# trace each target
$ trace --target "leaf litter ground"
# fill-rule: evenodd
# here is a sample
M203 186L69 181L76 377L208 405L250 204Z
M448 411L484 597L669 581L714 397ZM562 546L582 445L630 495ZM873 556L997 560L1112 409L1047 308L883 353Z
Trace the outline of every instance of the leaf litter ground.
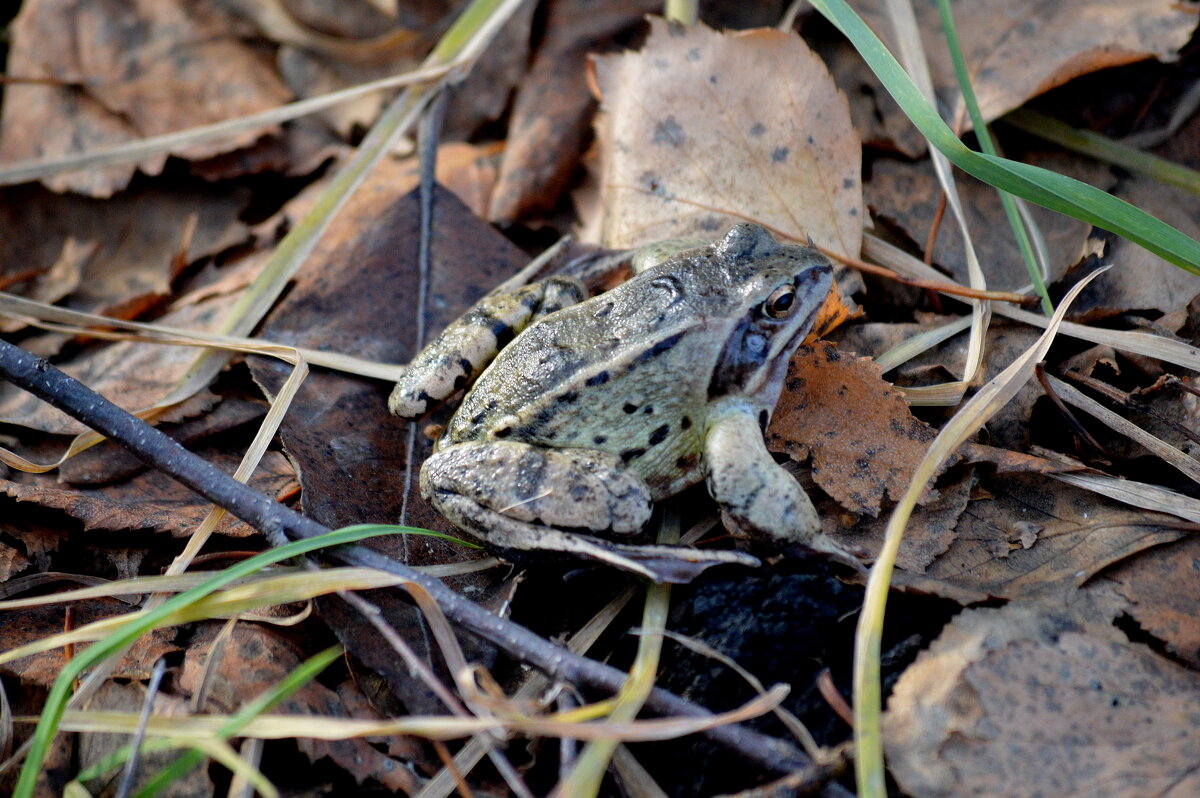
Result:
M594 19L566 0L512 21L479 75L459 91L446 131L474 142L443 146L438 179L455 190L435 199L433 267L420 305L414 161L385 162L359 191L259 332L266 339L403 363L426 338L523 263L522 252L479 218L503 219L512 240L532 249L573 225L565 194L572 189L582 239L620 248L675 235L715 235L742 218L856 259L864 226L929 259L951 279L966 279L959 231L939 222L939 188L926 164L889 156L923 151L875 82L816 18L800 18L801 37L768 29L732 34L638 22L646 4L618 3ZM1194 727L1200 591L1193 525L1055 481L1053 474L1113 473L1196 498L1198 486L1090 417L1067 418L1033 382L927 488L902 548L889 615L887 753L900 790L911 795L1063 793L1133 795L1150 783L1187 795L1198 754L1184 732ZM377 113L370 101L323 119L144 161L45 181L0 191L0 281L17 294L115 316L200 325L232 304L233 271L273 248L278 231L297 222L332 169L312 171ZM298 30L172 1L151 9L93 9L71 23L78 41L109 43L78 49L48 46L67 29L61 1L26 0L10 30L8 75L40 80L7 85L0 125L0 162L59 155L229 117L408 67L430 36L365 40L387 27L425 32L431 21L413 7L392 19L366 1L334 16L314 3ZM876 552L888 513L949 410L907 407L903 388L959 379L966 358L961 334L885 372L872 359L963 312L956 301L842 270L842 326L797 354L768 439L811 489L829 534ZM954 5L982 107L990 120L1063 83L1042 103L1117 136L1163 124L1194 61L1114 72L1090 95L1076 76L1152 56L1172 60L1196 23L1168 2L1090 3L1084 25L1072 3L1051 13L982 0ZM230 712L336 636L351 653L345 664L295 695L282 711L359 717L439 710L359 614L328 598L297 627L199 622L143 641L113 675L140 682L164 653L178 673L161 705L182 713L203 689L211 705ZM0 569L7 591L47 590L40 571L104 577L157 573L179 549L164 532L187 535L206 509L164 476L103 462L99 449L68 463L64 480L7 472L0 508ZM854 617L862 592L845 573L818 564L778 558L753 574L721 572L677 593L670 627L709 643L769 682L791 682L789 706L827 747L849 735L815 687L822 663L845 694ZM385 414L386 384L316 370L288 411L278 445L250 484L299 505L321 522L402 521L449 531L412 488L429 440ZM1118 264L1079 299L1078 319L1195 342L1197 280L1132 245L1049 213L1034 212L1046 240L1051 287L1061 295L1097 260ZM1046 371L1099 392L1098 399L1190 457L1198 444L1193 374L1140 356L1063 340L1050 351ZM616 576L539 563L456 578L457 589L554 637L573 632L620 587ZM172 347L101 343L4 322L10 338L64 364L132 410L169 392L186 360ZM236 460L259 385L273 396L283 380L276 362L256 356L168 419L216 463ZM411 793L441 766L430 748L414 740L299 744L328 784L372 783ZM1187 195L1015 136L1004 140L1011 153L1104 187L1195 236ZM991 189L965 181L969 226L992 288L1019 289L1025 278ZM59 452L77 428L7 386L0 396L4 441L27 454ZM677 649L661 681L719 711L747 697L725 669ZM718 766L673 772L665 750L633 749L665 787L679 795L744 788L769 777ZM48 652L4 670L20 712L36 714L39 693L63 662ZM998 373L1037 337L1032 328L997 322L986 333L986 375ZM62 630L63 610L12 610L2 650ZM419 612L384 593L372 597L421 657L438 662ZM383 550L412 563L445 563L477 557L445 542L394 537ZM557 747L544 741L528 755L534 792L552 788ZM958 95L940 44L926 39L937 91L951 109ZM262 544L231 523L209 544L214 558ZM1168 132L1163 151L1195 166L1195 125ZM467 652L512 685L521 671L482 645ZM631 656L623 617L599 643L619 663ZM138 711L138 698L113 681L94 706ZM77 605L71 624L129 609L109 599ZM699 490L677 502L689 524L712 514ZM101 756L90 735L65 739L85 765ZM1148 727L1167 744L1151 753L1125 729ZM299 789L293 775L267 760L281 789ZM633 36L641 49L587 58ZM575 179L594 123L587 180ZM467 779L484 788L501 783L483 770ZM211 794L208 771L196 772L192 788ZM193 290L208 296L201 305L178 300ZM724 18L733 28L775 22ZM508 118L502 86L517 92ZM196 62L150 55L188 52Z

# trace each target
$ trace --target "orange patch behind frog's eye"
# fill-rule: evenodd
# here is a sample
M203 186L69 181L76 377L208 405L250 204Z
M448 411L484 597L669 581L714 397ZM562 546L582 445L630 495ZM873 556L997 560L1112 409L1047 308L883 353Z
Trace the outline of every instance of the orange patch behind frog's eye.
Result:
M768 317L774 319L783 319L789 316L796 304L796 288L792 285L784 285L775 289L762 305L762 312Z

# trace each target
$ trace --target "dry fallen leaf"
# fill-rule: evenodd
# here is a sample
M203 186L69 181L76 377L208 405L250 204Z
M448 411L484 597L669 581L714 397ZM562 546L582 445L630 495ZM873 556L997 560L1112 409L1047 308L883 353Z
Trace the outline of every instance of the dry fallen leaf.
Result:
M269 67L270 52L250 45L254 30L219 4L165 0L135 3L91 3L74 0L26 0L9 30L8 74L31 80L7 85L0 127L0 163L63 156L236 117L280 105L291 95ZM136 165L117 165L61 174L44 180L51 189L107 197L126 187L136 168L150 175L159 174L168 156L159 154ZM178 154L194 158L204 158L252 143L262 131L251 131L210 143L191 145Z
M949 549L927 567L925 589L951 596L956 588L978 595L1010 598L1044 596L1058 602L1109 565L1156 546L1173 541L1186 534L1183 523L1174 517L1132 508L1035 474L1022 476L998 476L984 480L957 524L956 537Z
M792 359L785 387L768 430L768 448L803 461L811 452L813 478L822 489L850 511L877 516L886 495L894 500L903 493L936 432L913 416L901 394L882 378L879 367L870 360L839 352L834 344L823 342L800 349Z
M714 237L736 221L752 219L779 235L802 242L810 235L816 244L843 255L858 256L864 222L860 176L861 148L846 102L821 61L797 35L764 29L722 34L700 25L684 29L652 18L650 35L642 50L594 59L594 81L602 100L603 113L596 125L602 153L598 170L603 217L584 221L600 242L610 247L630 247L677 236Z
M119 342L92 348L58 366L66 372L130 411L144 410L167 395L191 365L195 357L196 348L159 344ZM77 434L88 428L30 394L4 382L0 387L0 420L54 434ZM165 326L202 331L212 331L230 303L229 297L219 297L169 313L157 320ZM216 403L216 397L205 390L160 418L175 421L202 412Z
M35 184L0 189L0 279L31 270L40 272L34 280L14 285L9 292L53 302L66 297L64 304L74 309L129 319L162 302L170 292L180 254L187 265L245 242L249 229L239 218L250 198L242 190L170 189L159 186L132 189L103 202L70 194L56 195ZM187 231L194 221L195 226L188 242Z
M626 29L641 22L642 17L663 7L657 0L626 0L596 4L590 0L562 0L549 4L543 37L525 76L517 86L498 183L486 218L506 223L537 213L552 212L568 187L586 142L594 104L586 86L585 71L588 55Z
M1200 539L1194 532L1189 538L1144 553L1138 557L1118 564L1103 575L1104 579L1112 583L1116 593L1129 602L1124 610L1143 630L1164 642L1170 651L1194 668L1200 668L1200 609Z
M0 626L0 651L8 651L64 631L64 615L66 608L60 604L2 611L3 622ZM147 679L156 659L180 648L173 644L175 629L156 629L138 639L127 655L120 660L113 674L116 678ZM53 649L18 659L0 666L1 673L47 688L54 682L66 661L63 649ZM96 621L129 613L136 608L110 597L72 602L74 629ZM88 643L76 644L76 651L86 650Z
M1200 737L1195 733L1200 720L1200 676L1126 639L1111 626L1047 612L1033 605L1015 604L1002 609L969 609L950 623L936 642L899 678L884 716L883 731L890 771L906 794L920 797L977 795L1002 796L1184 796L1200 794Z
M1023 104L1027 100L1088 72L1151 58L1174 60L1196 26L1195 11L1173 0L1059 0L1050 4L1039 0L959 0L951 6L972 85L984 117L990 121ZM913 3L936 89L952 109L958 106L959 92L934 0ZM891 25L880 0L853 0L852 5L895 52Z
M200 524L213 506L159 470L149 470L121 483L97 487L61 486L52 475L18 474L11 480L0 478L0 492L20 501L60 509L69 515L82 521L85 530L110 530L149 529L178 536L188 535ZM288 492L295 482L295 472L286 458L275 452L268 452L248 484L269 497ZM253 529L231 516L226 516L218 527L217 533L234 537L245 537L254 533ZM203 456L231 473L237 467L237 457L205 450Z

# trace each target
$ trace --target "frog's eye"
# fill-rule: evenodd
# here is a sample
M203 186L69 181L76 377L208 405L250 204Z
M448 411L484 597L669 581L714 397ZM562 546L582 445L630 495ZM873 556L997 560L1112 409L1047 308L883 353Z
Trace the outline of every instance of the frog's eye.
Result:
M777 288L773 291L763 304L762 309L765 315L774 319L784 319L789 315L795 306L796 290L793 285L785 285Z

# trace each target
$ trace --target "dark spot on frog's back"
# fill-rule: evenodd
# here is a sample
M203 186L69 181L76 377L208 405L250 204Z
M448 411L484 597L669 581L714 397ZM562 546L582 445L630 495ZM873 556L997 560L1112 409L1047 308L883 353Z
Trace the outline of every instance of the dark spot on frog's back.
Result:
M778 147L771 153L771 159L773 163L781 163L787 160L791 149L787 147Z
M639 406L631 403L625 403L622 408L623 412L627 414L633 414L638 410Z
M692 425L692 420L687 416L683 416L680 423L681 429L686 430L690 429Z
M585 386L594 386L604 384L608 382L610 378L610 374L606 369L588 378L585 382Z
M683 338L683 333L676 334L658 341L651 346L639 353L634 359L634 363L643 363L653 359L671 350Z
M652 139L653 143L677 148L681 147L686 140L686 136L683 129L673 115L656 123Z
M770 418L769 410L763 409L759 411L758 422L761 430L765 432L768 426Z
M596 445L603 445L607 441L607 437L604 435L595 435L593 438L593 443Z
M760 122L755 122L751 127L749 131L749 135L754 138L761 137L766 131L765 126Z
M695 466L698 460L698 456L695 454L689 454L678 458L675 463L676 468L682 471L689 471Z
M691 62L696 62L701 60L701 52L699 48L690 48L687 53L687 60Z
M649 446L654 446L664 441L667 437L670 431L670 428L668 424L663 424L652 431L649 436L647 442Z
M632 460L645 454L645 448L632 448L621 451L619 455L622 461L627 463Z

